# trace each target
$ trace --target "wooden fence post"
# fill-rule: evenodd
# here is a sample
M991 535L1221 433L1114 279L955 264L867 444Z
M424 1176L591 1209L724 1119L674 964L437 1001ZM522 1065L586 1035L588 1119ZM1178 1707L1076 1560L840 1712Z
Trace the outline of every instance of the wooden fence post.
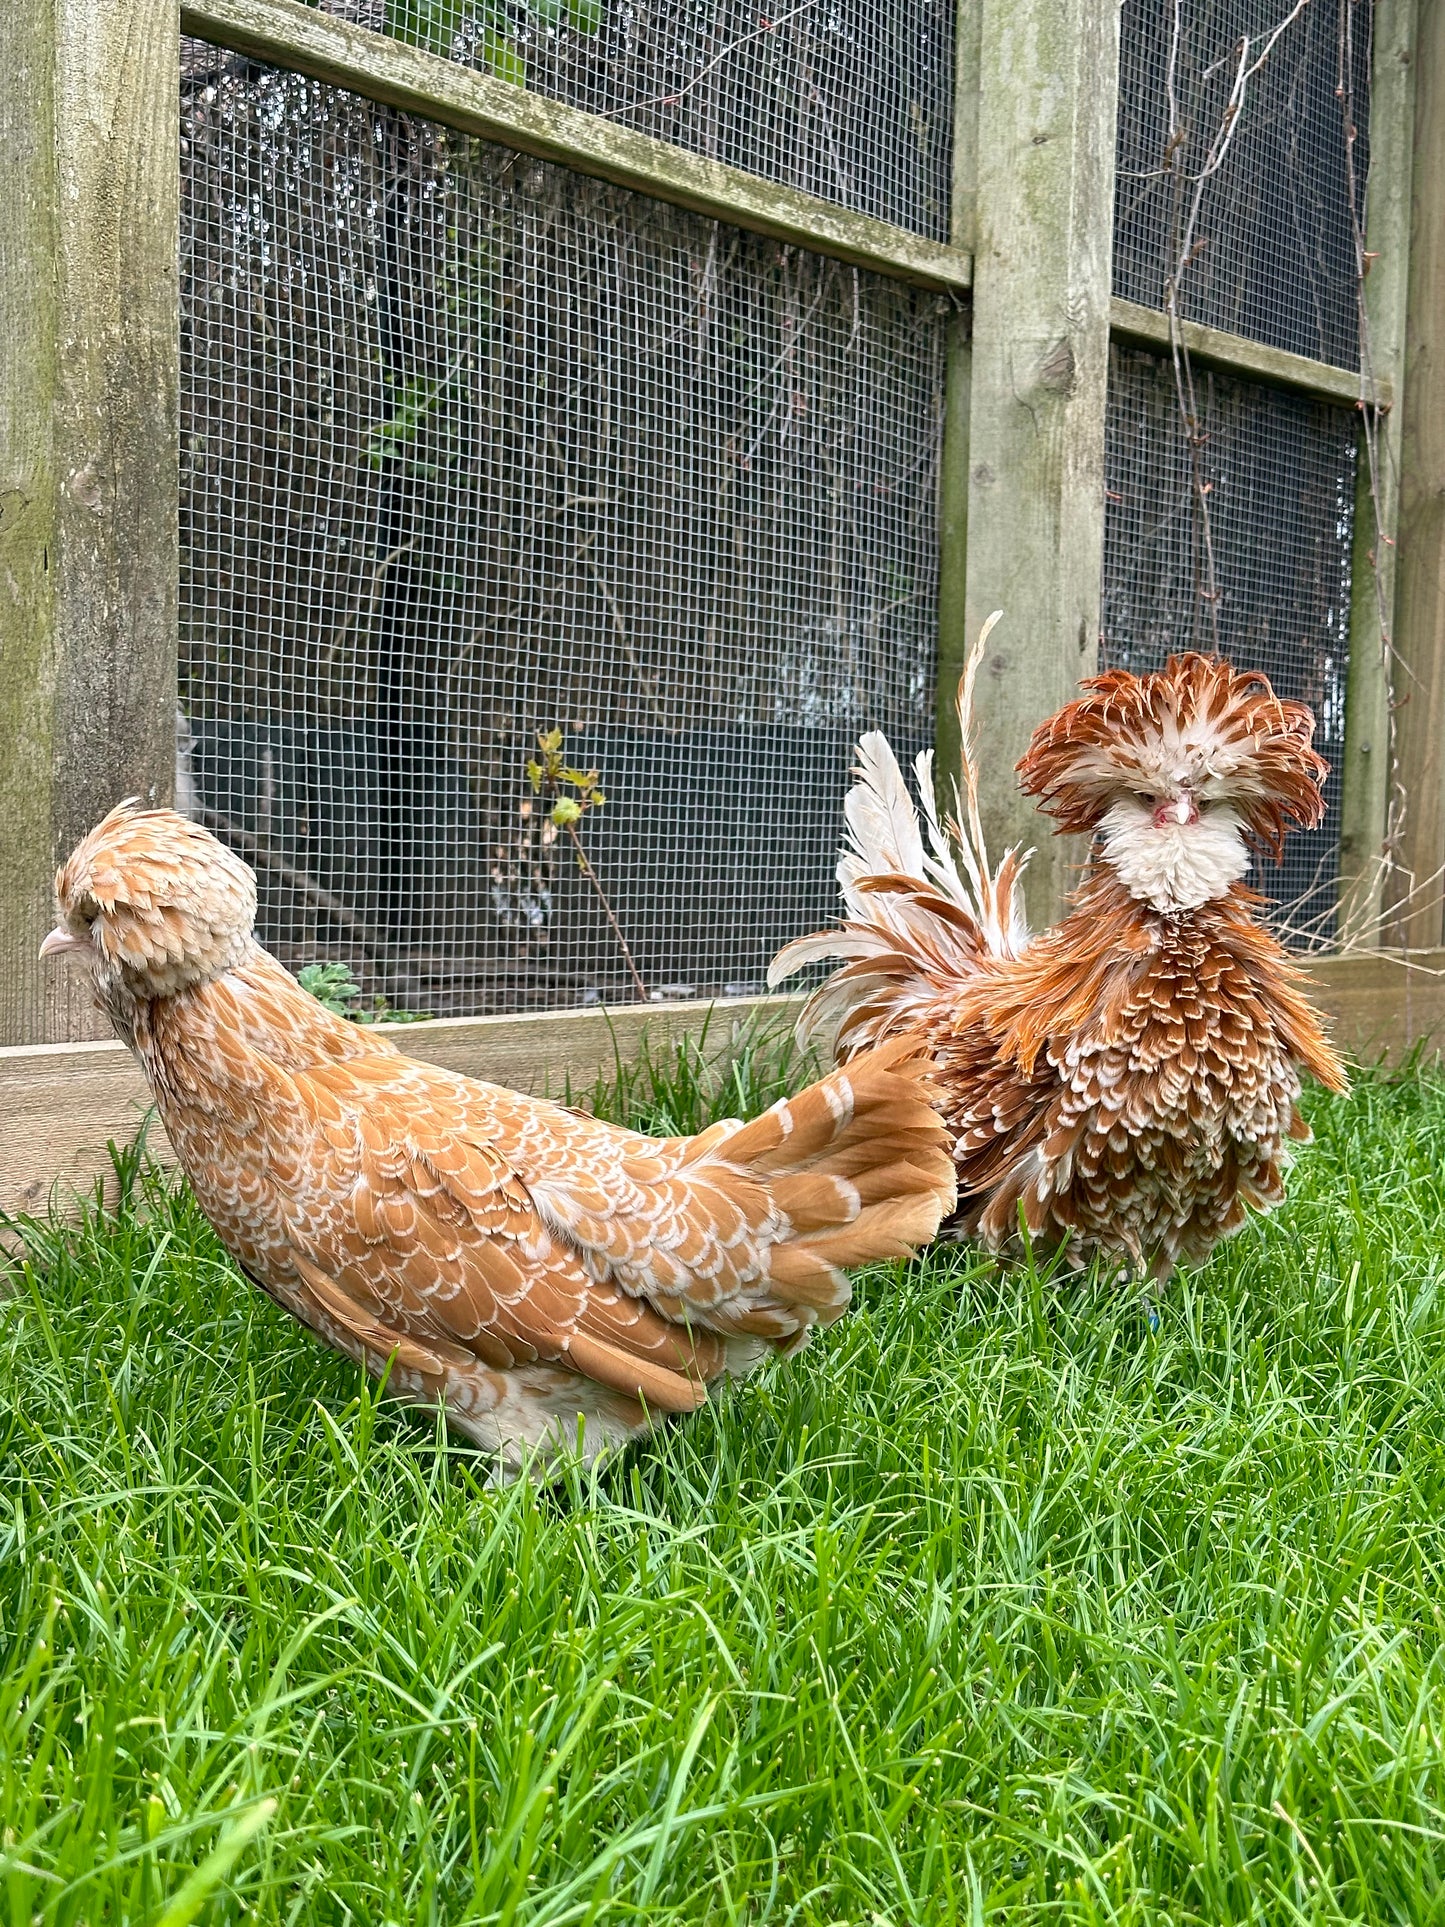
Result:
M1377 0L1373 22L1367 246L1372 260L1364 286L1364 323L1361 351L1367 397L1371 378L1393 393L1395 405L1376 419L1374 478L1362 435L1356 500L1340 841L1340 935L1369 941L1379 932L1391 787L1389 641L1395 629L1396 559L1410 240L1414 74L1418 0Z
M1420 8L1416 54L1407 336L1402 421L1394 683L1399 782L1405 804L1399 857L1404 883L1415 886L1399 920L1398 939L1412 948L1441 943L1445 858L1445 222L1440 185L1445 179L1445 6L1434 0Z
M1104 513L1104 452L1118 76L1119 0L979 0L977 55L960 60L959 90L977 89L958 125L976 129L972 151L962 153L956 206L972 209L974 261L971 346L951 359L955 376L968 371L968 410L952 405L945 477L958 485L966 462L966 507L944 492L944 526L966 546L963 606L945 547L941 683L952 677L990 611L1003 609L977 684L984 819L992 856L1013 841L1038 845L1029 885L1029 911L1035 925L1057 913L1075 854L1018 792L1013 768L1036 724L1062 704L1097 663ZM941 773L949 779L948 691L940 690Z
M959 748L955 701L957 685L967 657L966 607L969 474L972 310L968 304L958 303L947 324L944 427L940 460L938 657L935 704L935 771L937 802L942 811L951 811ZM950 240L954 248L972 253L975 243L977 187L977 124L981 9L973 0L958 0L955 55L952 181Z
M88 987L36 958L51 921L54 864L99 814L127 793L168 801L174 777L177 575L177 135L178 17L173 0L8 0L0 12L0 389L0 1043L40 1042L100 1034Z

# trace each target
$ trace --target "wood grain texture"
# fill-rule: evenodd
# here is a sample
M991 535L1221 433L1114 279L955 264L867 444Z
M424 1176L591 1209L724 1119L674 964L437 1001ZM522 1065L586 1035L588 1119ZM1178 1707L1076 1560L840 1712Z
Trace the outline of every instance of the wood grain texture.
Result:
M1341 928L1346 932L1379 930L1391 783L1391 672L1389 648L1395 625L1396 545L1403 409L1390 403L1404 392L1414 108L1414 62L1419 0L1378 0L1374 10L1367 248L1374 258L1365 281L1361 388L1376 405L1374 476L1362 430L1355 505L1349 659L1342 780L1340 851Z
M1028 883L1030 921L1040 927L1058 914L1074 852L1043 823L1017 789L1013 770L1036 724L1061 706L1097 662L1104 513L1104 427L1109 332L1119 8L1116 0L981 0L974 190L975 236L964 637L971 644L991 610L1002 609L977 685L984 826L992 855L1009 843L1038 844Z
M1355 404L1362 394L1360 371L1338 367L1188 320L1180 322L1180 336L1192 359L1253 379L1333 401ZM1110 324L1112 336L1124 342L1168 351L1171 345L1168 313L1115 297L1110 302ZM1388 370L1379 379L1380 405L1389 407L1394 392Z
M968 654L967 601L972 305L961 301L948 322L945 356L945 400L939 476L939 594L935 706L935 790L941 811L953 809L953 787L959 768L959 736L955 696ZM977 155L981 14L977 5L963 4L958 7L955 46L954 130L952 165L950 231L954 246L973 252L977 217Z
M293 0L182 0L183 31L486 139L720 220L930 289L966 289L972 266L965 252L709 159L318 11Z
M1415 68L1413 167L1396 590L1395 683L1398 777L1406 805L1399 861L1412 893L1399 927L1400 941L1417 947L1441 942L1445 860L1445 214L1442 210L1442 184L1445 180L1445 6L1435 2L1421 6Z
M1445 949L1435 948L1404 952L1370 952L1311 960L1308 968L1318 1003L1334 1024L1336 1041L1359 1063L1398 1062L1418 1046L1432 1059L1445 1054Z
M955 697L966 662L970 639L966 630L970 437L969 431L972 367L969 316L961 312L949 319L945 369L945 410L940 462L939 513L939 600L935 711L935 792L940 809L946 813L954 808L953 790L960 768L960 737Z
M684 1037L698 1039L705 1051L726 1051L734 1026L774 1016L785 1027L800 1008L801 998L782 996L720 1003L693 1001L512 1017L488 1017L386 1027L401 1049L418 1059L527 1092L560 1098L587 1093L599 1076L611 1077L620 1063L633 1063L644 1049L663 1050ZM132 1141L151 1107L148 1089L134 1058L115 1041L0 1048L0 1114L6 1121L0 1140L0 1209L12 1212L40 1212L51 1195L74 1196L114 1177L107 1144ZM153 1117L148 1127L147 1144L163 1163L173 1162L163 1131Z
M0 511L0 889L0 1043L46 1036L41 972L37 959L54 867L49 782L52 754L56 671L51 559L55 549L56 491L53 417L57 380L59 292L56 268L58 207L55 176L51 0L12 0L0 15L0 167L7 189L0 201Z
M55 865L84 830L126 793L168 801L174 777L178 360L176 270L179 189L175 97L179 32L170 0L23 0L0 11L0 149L7 189L0 201L0 389L4 392L0 476L0 886L7 912L0 924L0 1042L93 1036L97 1027L88 991L37 964L38 942L52 921L51 882Z

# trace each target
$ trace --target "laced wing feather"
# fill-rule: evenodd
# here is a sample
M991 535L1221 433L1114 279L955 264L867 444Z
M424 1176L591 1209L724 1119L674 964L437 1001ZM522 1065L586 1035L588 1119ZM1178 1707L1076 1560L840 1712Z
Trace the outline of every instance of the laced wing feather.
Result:
M750 1125L728 1120L691 1139L656 1140L403 1059L326 1065L293 1080L319 1145L292 1217L292 1248L330 1281L329 1316L350 1312L359 1343L371 1325L424 1346L460 1345L498 1369L537 1361L564 1365L662 1411L692 1410L712 1378L733 1367L730 1340L763 1338L790 1350L846 1307L850 1290L840 1267L908 1253L933 1235L955 1192L947 1134L930 1102L929 1066L915 1044L896 1046L780 1104Z
M349 1104L344 1101L348 1067L328 1068L321 1078L331 1097L342 1099L343 1122L327 1130L322 1163L292 1220L293 1260L334 1316L371 1352L419 1346L452 1363L457 1352L501 1370L538 1361L565 1365L662 1412L694 1410L726 1360L717 1340L681 1329L649 1306L592 1278L572 1249L546 1226L512 1158L447 1113L451 1093L444 1073L429 1113L418 1101L429 1080L410 1064L404 1099L377 1089L375 1076L355 1075ZM295 1080L304 1097L309 1080Z

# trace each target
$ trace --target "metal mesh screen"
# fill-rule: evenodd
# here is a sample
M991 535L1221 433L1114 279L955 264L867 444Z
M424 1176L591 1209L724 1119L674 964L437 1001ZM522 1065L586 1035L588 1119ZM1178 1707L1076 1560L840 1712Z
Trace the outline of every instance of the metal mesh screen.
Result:
M1326 789L1329 811L1321 828L1289 838L1283 869L1261 865L1252 883L1287 908L1288 921L1301 938L1330 936L1338 863L1339 759L1343 744L1357 435L1356 411L1206 370L1194 371L1206 438L1202 452L1217 600L1211 601L1203 524L1169 362L1147 351L1111 350L1106 449L1107 500L1101 657L1105 665L1147 672L1181 649L1218 650L1241 665L1264 670L1280 695L1308 702L1317 717L1316 745L1334 766Z
M832 914L832 857L853 739L876 726L907 751L930 739L935 625L935 470L941 419L941 301L479 143L312 82L190 46L183 99L181 724L194 806L259 868L262 939L288 964L337 957L394 1005L444 1014L571 1004L631 994L617 943L573 853L533 802L523 769L537 730L562 725L573 762L596 766L609 802L583 825L587 850L651 989L706 994L757 988L777 943Z
M322 0L324 10L472 64L517 84L688 149L938 239L948 238L955 0L779 0L777 7L733 0Z
M1196 181L1209 167L1241 67L1258 57L1271 31L1292 13L1290 0L1125 0L1122 18L1114 251L1114 292L1151 307L1163 308L1170 275L1178 281L1180 315L1326 362L1353 368L1358 360L1357 274L1349 191L1346 109L1351 106L1358 131L1353 162L1356 182L1364 182L1368 157L1370 0L1317 0L1296 10L1260 71L1250 80L1216 172L1205 178L1192 243L1188 231ZM1171 92L1177 105L1177 143L1171 147Z

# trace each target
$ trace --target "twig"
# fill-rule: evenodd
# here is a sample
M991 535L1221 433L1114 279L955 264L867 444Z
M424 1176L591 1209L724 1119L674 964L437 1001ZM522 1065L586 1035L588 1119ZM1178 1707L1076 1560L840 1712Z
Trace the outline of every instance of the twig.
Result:
M573 545L575 558L589 574L606 604L619 645L634 673L639 691L662 728L669 733L675 733L671 727L633 645L627 626L609 585L585 551L596 535L590 537L576 536ZM566 474L566 462L552 425L544 422L544 433L557 459L559 471Z
M1206 582L1200 593L1208 608L1213 649L1220 650L1219 593L1207 480L1204 473L1203 450L1208 439L1200 423L1191 356L1182 336L1179 297L1183 278L1198 256L1195 238L1207 183L1220 170L1241 123L1249 83L1267 62L1281 36L1305 10L1312 0L1298 0L1287 15L1258 40L1240 37L1235 74L1221 119L1199 173L1190 175L1181 170L1175 178L1189 180L1194 189L1183 231L1176 238L1174 265L1164 288L1177 400L1190 454L1192 488L1198 505ZM1169 124L1165 171L1172 173L1186 137L1180 114L1177 85L1177 66L1182 33L1182 0L1173 0L1173 29L1166 80L1169 105ZM1258 45L1262 49L1251 59L1251 50Z
M697 72L693 78L674 92L632 102L603 111L602 118L614 118L653 106L677 104L715 69L752 41L787 24L818 5L818 0L804 0L802 4L776 19L766 19L756 28L729 44L711 61Z
M810 63L798 30L794 25L790 37L796 51L799 72L805 91L811 100L824 136L838 186L845 198L853 192L853 181L838 149L832 117L813 77ZM804 9L800 8L781 24L794 21Z
M607 606L618 641L635 675L638 688L663 730L670 734L676 733L670 724L637 654L617 602L606 580L586 552L586 545L580 539L573 545L576 558L588 572Z
M644 1001L650 1000L647 987L638 970L629 947L601 883L584 851L575 824L569 824L564 827L576 851L580 868L593 887L620 948L627 967L640 998Z
M548 817L554 828L566 831L576 851L579 867L593 887L620 948L630 974L642 1000L648 1000L648 991L602 885L584 850L576 827L587 815L607 802L599 787L597 769L583 772L569 766L564 759L562 728L558 727L537 733L540 760L530 759L525 770L533 794L555 798ZM571 796L564 794L564 786L577 792Z
M421 534L419 529L406 540L393 547L382 559L372 573L369 591L356 598L344 618L334 630L320 664L322 670L329 670L342 639L366 606L374 610L379 599L385 576L394 563L416 546Z

